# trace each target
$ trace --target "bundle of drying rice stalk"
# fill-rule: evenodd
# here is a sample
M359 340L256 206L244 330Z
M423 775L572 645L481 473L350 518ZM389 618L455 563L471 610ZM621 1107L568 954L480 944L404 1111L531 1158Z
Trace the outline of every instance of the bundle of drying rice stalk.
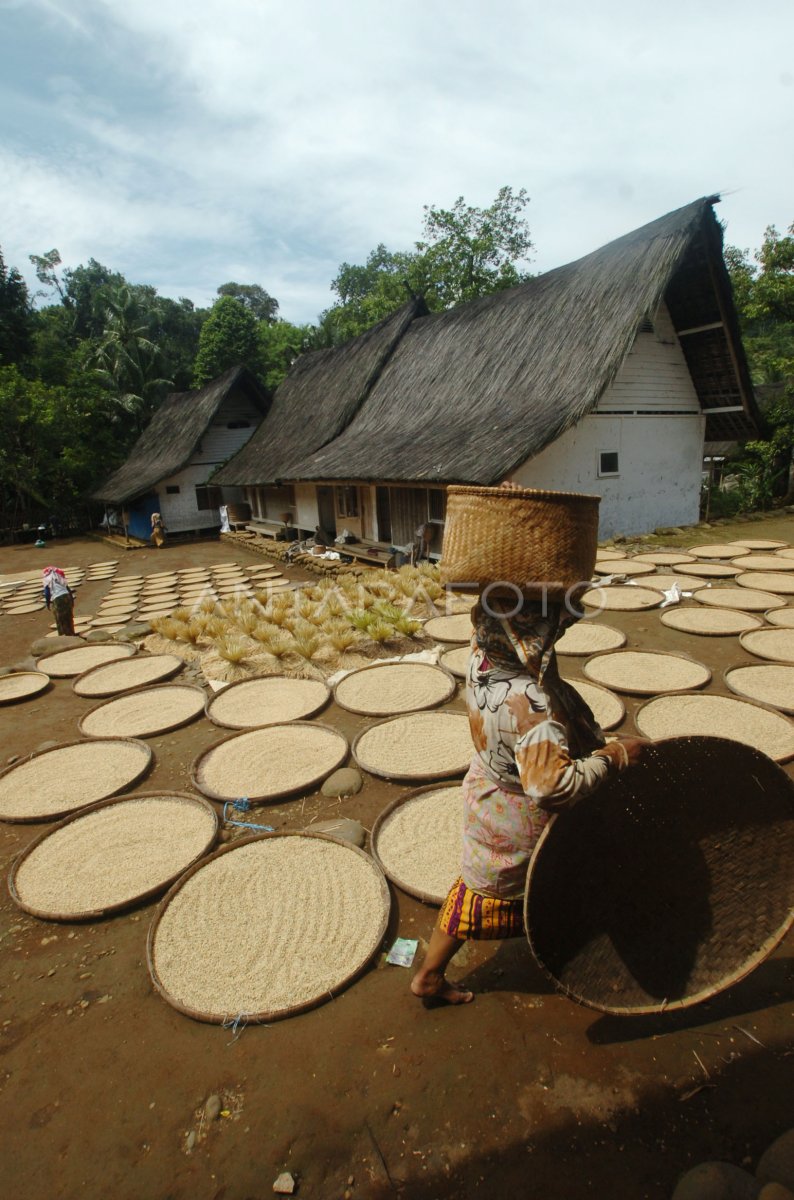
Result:
M203 635L204 636L206 628L206 619L192 618L186 623L184 623L184 628L181 634L182 638L195 646Z
M398 619L404 616L404 612L388 601L383 600L376 603L372 610L377 614L378 618L393 624Z
M253 609L239 609L235 615L235 622L237 626L247 634L251 635L260 622L260 614L253 610Z
M403 636L414 637L421 632L423 627L421 622L413 619L402 613L393 621L393 628Z
M321 638L316 632L308 633L302 630L294 634L293 642L290 648L292 651L308 661L316 658L326 639Z
M172 617L164 617L160 618L156 618L150 621L150 626L155 633L169 641L179 640L181 636L181 629L182 623L174 621Z
M369 624L366 631L368 637L377 642L382 643L395 636L395 631L394 626L385 620L376 619Z
M282 632L278 632L271 639L267 647L269 653L274 657L279 659L291 652L293 648L294 640L291 636Z
M342 622L334 622L327 630L328 641L333 648L340 653L344 653L358 640L358 636L354 629Z
M216 612L216 601L214 597L206 594L198 603L198 609L203 613L209 615L214 615Z
M171 617L176 621L185 623L189 621L193 615L190 609L184 606L176 607L171 614Z
M367 633L369 627L377 618L373 613L360 609L351 611L347 615L347 621L353 628L363 633Z
M218 639L214 644L215 649L220 657L232 664L238 664L250 657L251 649L249 645L240 638L236 638L230 633L223 637Z

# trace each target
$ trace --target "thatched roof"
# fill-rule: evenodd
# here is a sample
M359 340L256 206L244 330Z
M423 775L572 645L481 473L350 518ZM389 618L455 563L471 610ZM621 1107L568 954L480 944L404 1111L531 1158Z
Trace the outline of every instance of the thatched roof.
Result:
M241 390L263 415L267 412L267 398L253 375L244 367L234 367L206 386L197 390L169 395L155 413L150 423L134 446L126 462L94 492L92 498L114 504L126 503L150 491L159 481L176 473L186 466L218 410L233 390Z
M213 482L222 485L261 485L298 477L298 465L306 457L338 436L354 418L405 331L416 317L428 311L422 301L411 301L359 337L338 348L317 351L300 356L277 390L269 415L246 445L213 476Z
M708 418L707 438L751 437L759 423L722 254L722 235L712 207L719 197L706 197L666 215L580 259L519 286L446 312L412 320L350 425L336 438L300 456L297 441L281 442L263 470L256 466L254 440L266 444L271 417L235 461L245 456L250 472L238 471L229 482L252 483L280 479L491 484L500 480L594 410L631 348L640 322L665 300L677 331L710 328L682 337L682 345L703 409L740 409ZM324 402L325 381L321 367L303 393L304 414ZM335 405L345 398L335 391ZM343 349L354 353L355 341Z

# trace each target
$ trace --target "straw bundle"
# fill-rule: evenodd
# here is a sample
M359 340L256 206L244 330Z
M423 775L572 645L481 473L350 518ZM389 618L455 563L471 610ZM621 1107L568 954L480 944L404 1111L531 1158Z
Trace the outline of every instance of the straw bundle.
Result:
M334 696L337 703L348 711L371 716L384 716L432 708L444 703L454 693L456 685L453 677L441 668L428 663L407 663L375 664L350 673L336 685Z
M725 679L727 686L736 694L783 711L790 714L794 713L794 665L765 664L756 666L741 666L733 668L726 672Z
M203 713L206 696L203 689L190 684L164 684L140 689L123 696L106 701L90 710L78 722L81 732L87 737L147 737L173 730L191 722Z
M763 629L741 635L740 641L744 649L755 656L780 662L789 663L794 663L794 629L785 628Z
M129 739L99 739L65 744L37 754L0 772L0 820L14 822L49 821L132 787L148 772L153 759L152 753L145 743Z
M359 735L352 748L358 765L370 773L390 779L410 781L433 780L465 773L471 761L473 750L467 715L455 713L424 712L394 718L379 723Z
M59 652L49 656L37 665L52 677L69 677L79 675L95 666L133 656L136 652L135 646L118 643L101 643Z
M331 693L326 684L317 680L292 678L280 675L249 680L231 685L211 698L206 707L206 715L218 726L235 729L245 729L309 718L326 705Z
M184 667L183 659L173 654L142 655L93 668L76 678L72 685L74 693L89 698L99 698L127 691L173 677Z
M722 636L735 635L760 627L762 623L759 617L737 610L714 608L697 609L693 608L667 610L661 614L661 620L664 625L684 632L705 636Z
M191 775L194 785L207 796L219 800L233 800L244 796L252 801L263 802L298 793L309 793L346 759L348 752L347 740L334 729L320 724L295 722L287 724L276 724L231 736L203 753L193 764Z
M653 651L620 651L597 655L586 662L583 669L588 679L622 692L633 695L650 695L688 691L705 686L711 680L711 672L706 666L684 655Z
M794 755L794 724L779 713L748 701L701 693L658 697L646 702L637 710L635 721L640 734L655 740L671 737L708 736L726 738L756 748L776 761L784 761Z
M366 854L349 844L310 834L266 834L220 850L184 875L161 904L150 931L147 959L154 984L168 1002L191 1017L218 1023L238 1016L249 1022L278 1019L313 1007L339 992L357 976L378 949L385 934L390 904L387 885L380 870Z
M218 819L208 802L186 794L143 794L132 797L103 801L78 814L69 817L34 841L16 862L8 884L13 898L20 907L43 919L78 920L114 912L152 896L166 888L211 847L217 833Z
M462 835L464 820L463 792L459 783L445 787L425 787L400 797L378 816L372 831L372 852L387 876L401 889L428 903L440 905L460 873L462 857Z

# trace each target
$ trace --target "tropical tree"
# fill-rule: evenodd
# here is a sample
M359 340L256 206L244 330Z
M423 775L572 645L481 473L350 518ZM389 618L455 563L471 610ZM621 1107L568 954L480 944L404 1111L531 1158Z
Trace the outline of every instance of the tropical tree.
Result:
M314 328L308 325L298 326L279 320L272 324L260 323L257 329L258 352L257 375L264 386L271 394L277 388L298 356L312 347Z
M32 349L33 317L27 287L19 271L14 268L7 268L0 249L0 364L19 363L28 357Z
M209 382L233 366L246 365L256 371L258 353L257 332L257 321L252 312L238 300L230 296L223 296L215 303L200 332L198 350L194 366L193 385L199 387Z
M161 375L161 356L157 344L152 340L149 322L141 312L129 287L125 285L109 293L106 299L104 326L100 341L92 355L97 375L110 390L118 407L131 415L139 431L147 424L157 403L163 396L171 381Z
M239 301L257 320L272 323L277 319L279 305L277 300L270 296L264 288L256 284L239 284L235 282L229 282L219 286L216 293L220 296L228 296Z

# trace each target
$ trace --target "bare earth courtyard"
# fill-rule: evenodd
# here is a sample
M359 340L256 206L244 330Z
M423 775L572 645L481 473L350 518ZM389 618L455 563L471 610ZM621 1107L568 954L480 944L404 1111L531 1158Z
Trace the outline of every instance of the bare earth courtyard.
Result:
M792 1124L794 969L792 936L749 978L712 1001L676 1015L627 1018L605 1016L557 995L534 961L525 940L465 945L452 971L478 993L473 1006L426 1010L408 993L409 971L385 964L383 951L350 987L318 1008L273 1024L232 1028L192 1021L169 1006L153 989L146 966L146 936L156 902L92 923L57 924L36 920L16 908L3 881L0 897L0 1108L4 1194L31 1200L265 1200L282 1170L294 1174L299 1197L367 1199L402 1195L413 1200L526 1197L571 1200L605 1196L668 1200L681 1173L700 1161L717 1158L753 1170L763 1149ZM121 558L120 570L147 574L237 560L242 566L266 561L243 546L213 542L130 552L82 538L46 547L0 547L0 576L38 569L50 562L75 567ZM74 694L71 678L57 678L42 696L0 708L0 767L46 743L75 740L78 721L97 701ZM722 679L727 667L758 662L732 637L698 637L664 626L655 611L609 611L604 617L628 636L627 648L684 652L709 666L711 695L732 695ZM339 815L357 818L367 828L407 786L365 774L363 791L345 800L329 800L318 791L257 809L251 819L294 831ZM190 763L224 733L205 718L147 740L156 765L134 791L191 790ZM667 548L751 536L794 542L794 516L786 516L677 535L662 542ZM49 631L50 615L44 611L0 617L0 666L22 663L32 642ZM384 949L399 935L427 942L437 910L394 889ZM1 824L0 859L4 877L16 856L46 825ZM332 703L316 719L352 739L374 722ZM81 586L77 608L91 612L110 584L101 580ZM619 732L635 733L633 716L643 697L623 696L627 712ZM203 1107L210 1096L220 1097L221 1115L209 1121ZM464 712L461 685L444 711ZM567 659L562 674L580 675L580 660ZM307 573L283 566L288 577L305 581Z

